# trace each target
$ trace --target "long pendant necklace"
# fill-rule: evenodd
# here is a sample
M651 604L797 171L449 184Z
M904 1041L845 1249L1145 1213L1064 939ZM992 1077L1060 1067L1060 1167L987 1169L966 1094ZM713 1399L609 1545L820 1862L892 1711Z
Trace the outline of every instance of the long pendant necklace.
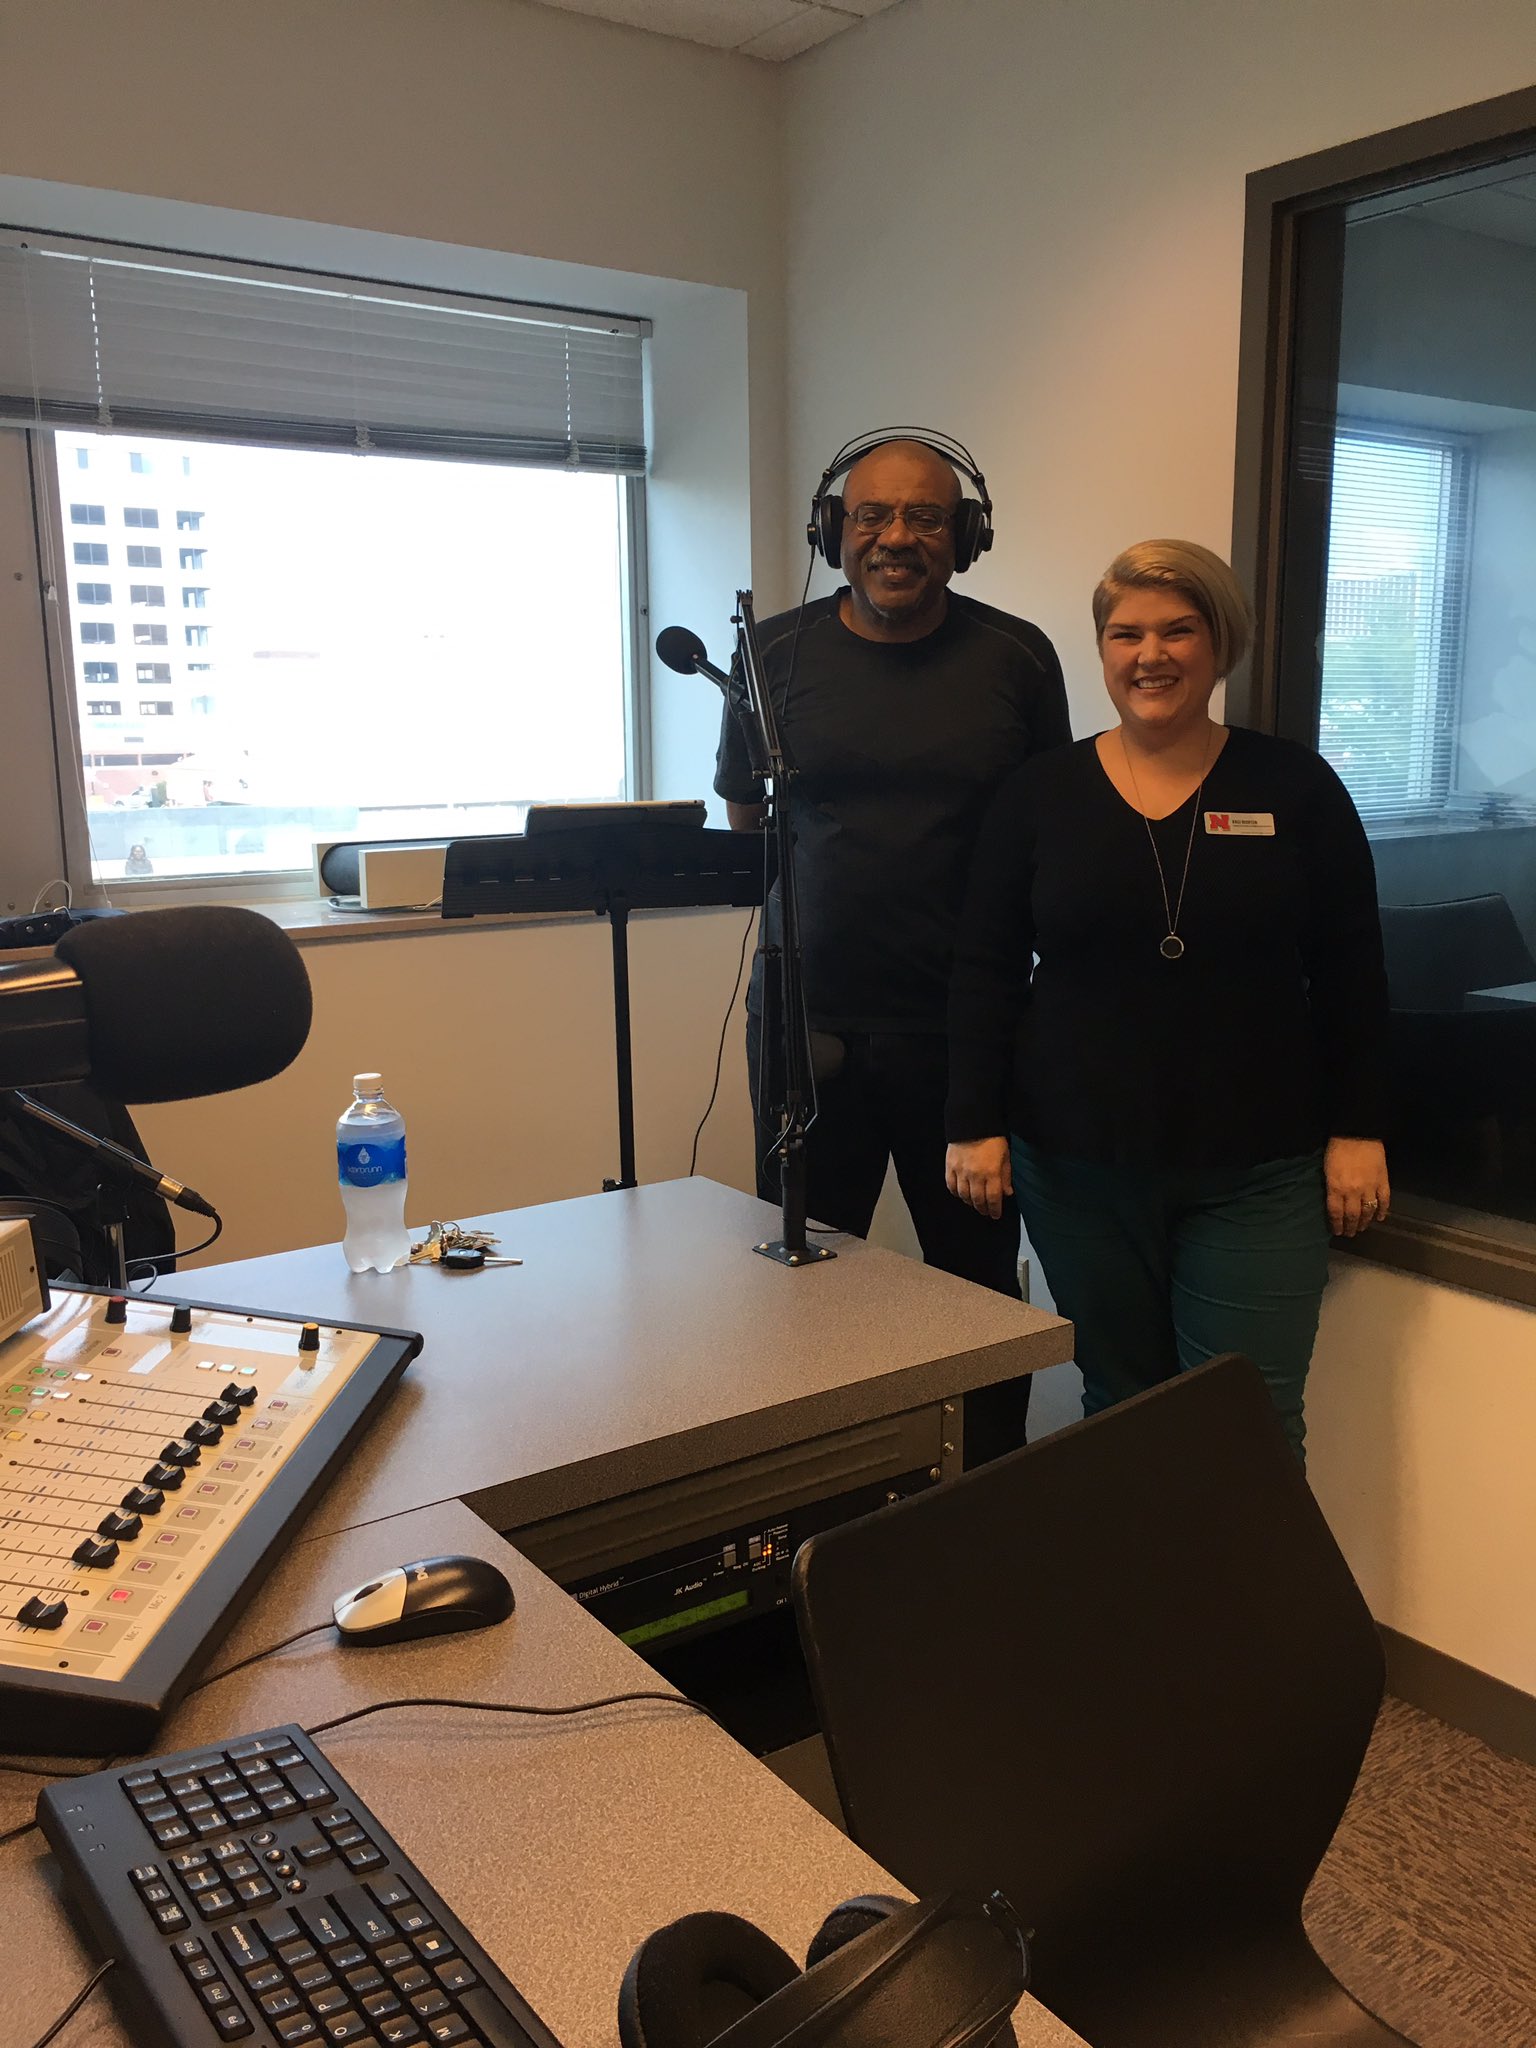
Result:
M1183 957L1186 947L1177 930L1189 874L1193 843L1200 814L1200 800L1211 761L1209 736L1200 781L1194 794L1194 804L1177 901L1170 905L1165 873L1151 823L1142 800L1134 767L1122 730L1120 734L1123 755L1154 856L1164 905L1167 930L1158 950L1166 960L1175 961Z

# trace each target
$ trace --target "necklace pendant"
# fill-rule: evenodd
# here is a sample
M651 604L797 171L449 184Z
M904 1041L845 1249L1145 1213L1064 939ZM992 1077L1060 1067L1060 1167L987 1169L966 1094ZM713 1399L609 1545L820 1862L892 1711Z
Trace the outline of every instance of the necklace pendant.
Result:
M1162 956L1170 961L1177 960L1183 956L1185 949L1182 939L1175 933L1169 932L1162 941L1159 949Z

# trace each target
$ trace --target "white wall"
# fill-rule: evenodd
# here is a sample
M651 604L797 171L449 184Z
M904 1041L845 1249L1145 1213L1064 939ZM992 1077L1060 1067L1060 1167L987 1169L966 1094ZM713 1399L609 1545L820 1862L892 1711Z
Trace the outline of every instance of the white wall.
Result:
M1039 620L1063 654L1079 734L1108 721L1089 630L1088 595L1117 548L1148 534L1184 534L1223 550L1230 538L1244 178L1256 169L1536 80L1536 14L1525 0L1481 0L1468 12L1427 0L1282 0L1263 6L1220 0L909 0L794 64L788 134L790 540L807 491L831 450L853 432L899 419L959 433L981 460L997 507L998 545L963 587ZM1515 1684L1535 1685L1529 1617L1536 1608L1536 1539L1528 1479L1536 1438L1536 1315L1348 1264L1327 1297L1313 1400L1314 1482L1381 1619ZM1060 1417L1061 1389L1044 1386L1041 1411Z
M1456 781L1459 790L1495 789L1531 801L1536 800L1536 426L1484 434L1477 439L1472 559L1468 583L1464 675Z

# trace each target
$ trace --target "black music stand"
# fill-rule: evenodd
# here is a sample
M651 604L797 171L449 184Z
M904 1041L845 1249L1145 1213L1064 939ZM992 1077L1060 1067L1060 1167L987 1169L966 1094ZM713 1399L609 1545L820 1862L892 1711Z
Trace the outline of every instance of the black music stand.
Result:
M471 918L477 915L587 910L611 920L620 1158L620 1178L603 1180L606 1191L636 1187L627 926L632 909L753 905L764 897L767 849L763 835L702 828L702 803L687 822L676 822L677 808L636 804L571 808L567 816L530 818L527 835L457 840L446 848L442 901L443 919Z

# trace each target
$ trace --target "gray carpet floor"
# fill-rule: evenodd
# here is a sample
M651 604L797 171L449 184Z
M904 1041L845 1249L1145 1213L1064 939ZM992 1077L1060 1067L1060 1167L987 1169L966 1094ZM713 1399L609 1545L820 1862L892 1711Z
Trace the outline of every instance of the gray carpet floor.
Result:
M1425 2048L1536 2048L1536 1770L1394 1699L1385 1701L1353 1799L1308 1896L1305 1919L1313 1944L1339 1980L1379 2016Z

